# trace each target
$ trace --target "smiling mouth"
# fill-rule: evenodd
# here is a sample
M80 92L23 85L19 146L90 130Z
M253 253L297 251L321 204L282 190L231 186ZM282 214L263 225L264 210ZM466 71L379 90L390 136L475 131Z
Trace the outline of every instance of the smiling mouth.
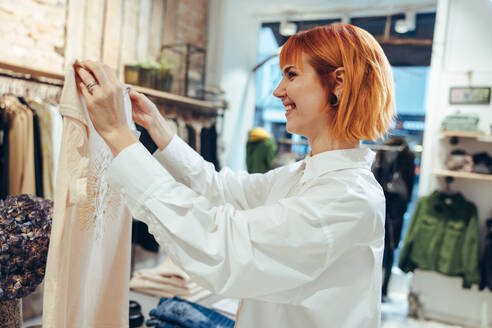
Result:
M296 105L294 103L290 103L292 104L289 104L285 106L286 111L286 115L287 114L292 111L296 109Z

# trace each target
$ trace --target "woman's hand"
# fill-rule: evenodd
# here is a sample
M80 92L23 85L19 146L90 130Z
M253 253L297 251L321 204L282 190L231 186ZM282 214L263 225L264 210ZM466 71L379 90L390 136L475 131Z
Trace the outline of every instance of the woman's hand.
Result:
M95 129L108 145L115 156L122 150L131 144L138 142L128 126L124 110L124 86L120 83L113 70L108 66L104 64L91 61L84 61L74 63L74 68L77 73L76 78L79 89L85 100L89 115Z
M153 121L157 119L160 115L159 111L154 103L144 95L130 88L129 93L130 98L132 105L132 117L135 123L136 123L143 127L147 130L149 130Z
M161 151L169 144L174 135L174 131L170 127L155 105L144 95L130 88L129 94L132 104L133 121L145 128L149 133L154 142Z

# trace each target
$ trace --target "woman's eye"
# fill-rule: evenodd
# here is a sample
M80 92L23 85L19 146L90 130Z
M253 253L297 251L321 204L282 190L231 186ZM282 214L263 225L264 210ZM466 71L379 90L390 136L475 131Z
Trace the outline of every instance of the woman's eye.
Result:
M287 76L290 78L292 78L296 76L297 74L295 72L289 71L291 72L288 72Z

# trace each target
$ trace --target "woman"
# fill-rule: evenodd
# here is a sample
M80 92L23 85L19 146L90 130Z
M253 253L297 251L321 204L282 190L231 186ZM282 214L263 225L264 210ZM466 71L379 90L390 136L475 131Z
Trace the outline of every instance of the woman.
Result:
M393 83L389 64L381 48L370 34L354 26L337 24L312 29L292 36L283 47L280 58L283 77L273 95L281 99L286 109L287 131L308 137L312 151L305 160L262 174L233 173L227 168L218 173L170 130L154 105L145 96L130 90L133 107L134 120L148 130L159 149L152 157L128 129L123 112L123 88L113 72L104 65L93 62L84 62L78 71L81 81L79 87L85 99L92 122L116 156L106 174L109 184L123 195L134 217L147 223L151 231L175 263L179 264L197 283L218 294L241 299L236 327L378 327L380 323L381 266L384 243L384 194L370 170L374 155L369 149L358 147L361 139L375 140L385 133L393 117Z

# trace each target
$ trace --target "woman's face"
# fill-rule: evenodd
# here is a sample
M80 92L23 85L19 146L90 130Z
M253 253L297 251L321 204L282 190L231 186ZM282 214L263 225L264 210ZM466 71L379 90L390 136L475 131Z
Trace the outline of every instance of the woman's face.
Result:
M283 77L280 83L273 93L277 97L281 99L285 107L286 111L285 115L287 120L286 129L289 133L295 133L306 137L310 139L321 133L323 129L327 130L328 111L326 90L322 87L315 69L309 64L307 56L303 54L302 59L303 70L293 64L289 64L282 68L283 73Z

